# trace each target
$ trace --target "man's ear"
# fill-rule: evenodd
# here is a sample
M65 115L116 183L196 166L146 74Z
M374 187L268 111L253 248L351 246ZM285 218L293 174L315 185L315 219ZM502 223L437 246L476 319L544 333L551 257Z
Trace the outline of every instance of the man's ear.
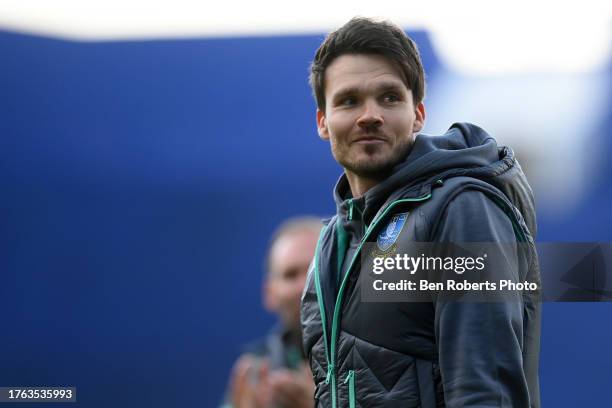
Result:
M330 139L329 135L329 131L327 125L327 121L325 115L325 113L319 109L318 108L316 113L317 121L317 125L318 133L321 139L325 140L329 140Z
M415 108L415 119L413 127L413 133L417 133L421 131L423 128L425 123L426 113L425 107L423 102L420 102Z

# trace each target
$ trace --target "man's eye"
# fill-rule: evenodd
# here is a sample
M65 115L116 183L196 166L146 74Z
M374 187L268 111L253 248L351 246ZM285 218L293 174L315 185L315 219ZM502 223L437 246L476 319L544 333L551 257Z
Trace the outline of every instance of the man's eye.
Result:
M343 106L352 106L356 104L356 99L352 97L346 97L340 101L340 105Z
M400 99L398 95L394 94L386 94L383 98L384 102L389 103L394 103L400 101Z

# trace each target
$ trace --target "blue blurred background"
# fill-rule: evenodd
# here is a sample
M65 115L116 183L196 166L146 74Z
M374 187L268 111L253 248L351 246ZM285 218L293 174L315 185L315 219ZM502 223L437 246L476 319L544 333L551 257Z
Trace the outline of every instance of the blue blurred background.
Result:
M0 386L70 385L78 387L78 406L214 407L220 400L231 367L243 343L263 335L274 321L260 306L262 263L270 233L286 217L305 213L326 216L334 211L331 189L341 171L332 159L328 145L316 137L314 103L306 80L308 65L323 35L102 42L78 42L0 31L0 305L3 317L0 341ZM473 121L516 149L533 184L538 202L539 241L612 241L612 178L610 130L612 124L611 93L612 65L587 73L471 76L454 72L440 62L427 31L409 32L420 46L428 78L428 123L424 133L441 133L454 121ZM612 304L544 304L541 366L543 407L609 407L612 381Z

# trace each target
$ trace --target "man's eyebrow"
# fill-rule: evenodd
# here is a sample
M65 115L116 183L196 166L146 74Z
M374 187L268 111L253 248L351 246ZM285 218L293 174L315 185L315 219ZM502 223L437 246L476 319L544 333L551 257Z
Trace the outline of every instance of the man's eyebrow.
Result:
M339 90L333 95L333 99L336 100L343 97L347 95L354 94L359 92L359 88L357 87L352 86L350 87L346 87Z
M399 92L403 92L403 83L394 81L387 81L376 85L376 92L394 91ZM333 96L333 100L337 100L347 95L355 94L360 92L360 88L356 86L349 86L351 87L342 88L336 92Z
M377 88L378 91L395 91L402 92L404 91L403 87L403 83L394 81L392 82L385 82L378 85Z

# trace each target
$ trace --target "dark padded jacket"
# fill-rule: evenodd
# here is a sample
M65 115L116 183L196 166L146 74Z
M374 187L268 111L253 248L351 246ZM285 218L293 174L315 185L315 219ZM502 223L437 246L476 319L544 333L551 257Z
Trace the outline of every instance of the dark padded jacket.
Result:
M526 266L518 279L539 283L539 272L534 243L536 228L533 194L511 149L499 146L485 131L471 124L455 124L442 136L419 135L406 159L394 168L392 175L359 198L352 199L345 175L341 177L335 189L337 213L322 231L303 295L301 315L304 349L310 361L316 386L315 399L317 407L424 407L515 407L520 408L539 407L538 363L539 359L540 315L539 292L519 292L512 301L483 303L434 300L430 302L363 302L360 298L360 253L364 244L375 241L396 214L408 214L395 243L399 249L411 242L483 242L502 243L523 241L527 250L511 254Z

